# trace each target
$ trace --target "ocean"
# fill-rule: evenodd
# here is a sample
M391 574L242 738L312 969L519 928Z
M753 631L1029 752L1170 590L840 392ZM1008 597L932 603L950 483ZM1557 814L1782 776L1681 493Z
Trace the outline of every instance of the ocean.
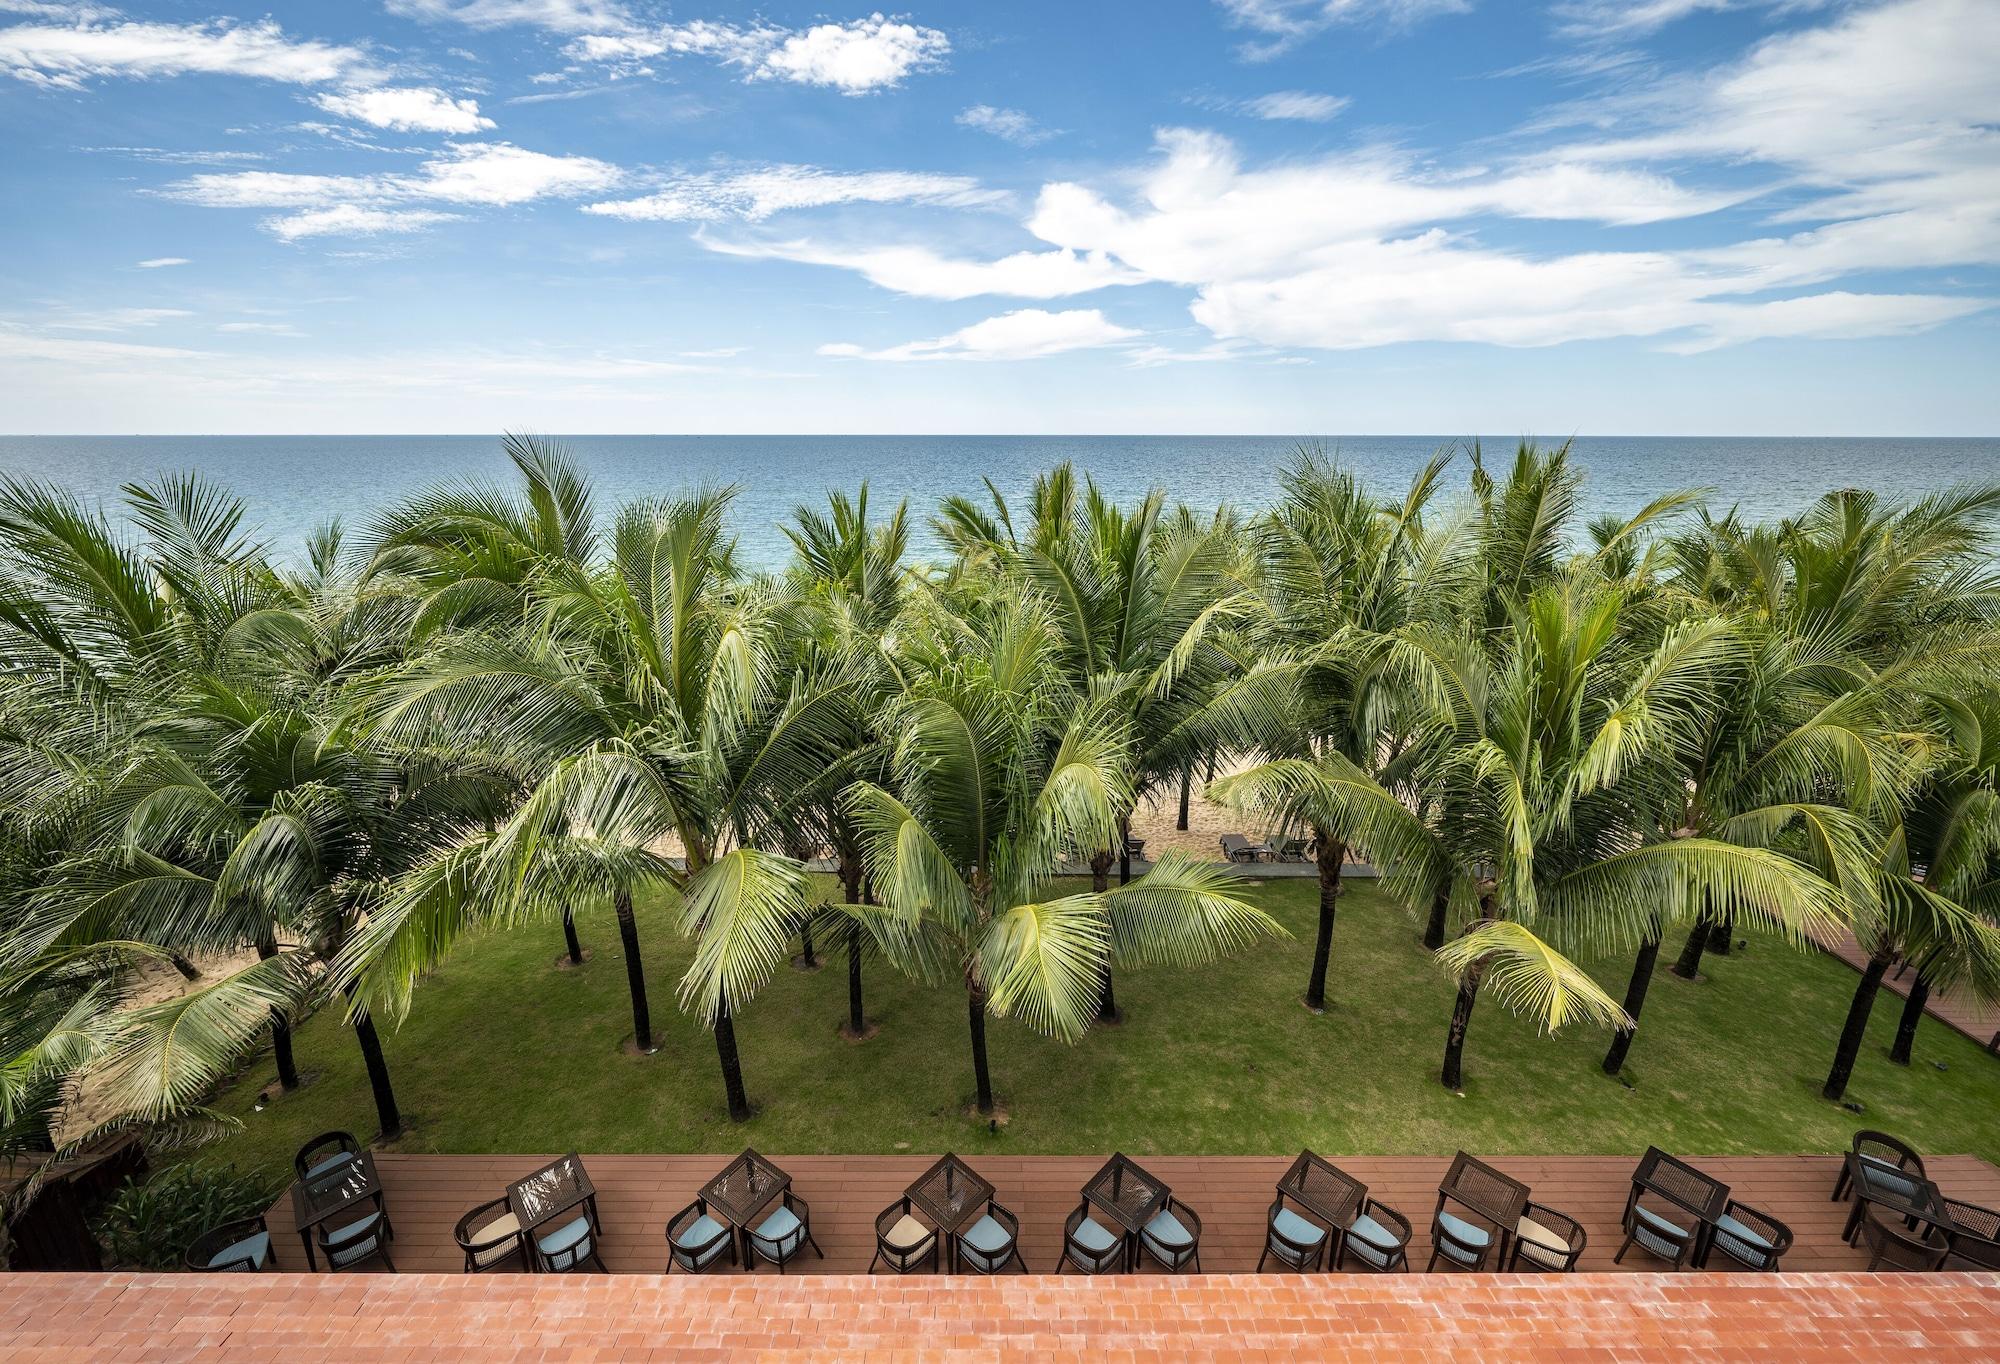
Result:
M736 486L732 518L745 562L765 568L782 564L790 548L778 526L799 504L822 504L826 491L870 485L872 505L885 510L908 497L920 553L931 543L925 521L940 498L956 491L984 496L983 477L1012 497L1026 490L1037 474L1064 460L1073 461L1114 498L1127 499L1160 485L1172 498L1206 510L1223 501L1254 509L1274 497L1276 469L1302 440L1319 444L1381 495L1400 493L1430 453L1444 445L1470 446L1464 437L1350 436L1307 437L1037 436L560 436L592 474L601 512L626 499L708 483ZM392 499L439 483L512 478L497 435L205 437L0 436L0 475L46 479L115 508L121 485L163 472L195 469L243 494L260 534L281 557L295 555L309 529L336 515L352 529ZM1572 448L1587 473L1585 511L1629 514L1664 492L1708 488L1712 504L1765 520L1795 513L1830 488L1857 487L1904 498L1970 481L2000 480L2000 439L1649 437L1575 437ZM1504 467L1515 440L1485 441L1488 465ZM1449 482L1463 489L1470 461L1460 455Z

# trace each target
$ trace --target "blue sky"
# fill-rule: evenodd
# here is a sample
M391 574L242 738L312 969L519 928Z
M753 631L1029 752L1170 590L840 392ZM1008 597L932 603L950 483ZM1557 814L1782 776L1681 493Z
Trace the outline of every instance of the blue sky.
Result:
M603 0L377 0L259 8L0 0L0 428L19 432L822 431L2000 434L2000 4L1992 0L1544 0L1154 0L1150 3L932 4L896 11Z

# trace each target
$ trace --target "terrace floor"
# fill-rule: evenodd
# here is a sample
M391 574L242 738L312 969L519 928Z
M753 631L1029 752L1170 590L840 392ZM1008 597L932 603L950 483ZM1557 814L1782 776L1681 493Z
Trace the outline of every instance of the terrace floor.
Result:
M1990 1051L2000 1054L2000 1007L1978 999L1968 987L1956 987L1946 991L1933 993L1926 1002L1925 1012ZM1914 973L1892 971L1883 977L1883 991L1896 997L1892 1002L1878 999L1877 1008L1899 1010L1915 981ZM1858 972L1865 970L1869 957L1850 933L1842 933L1831 947L1832 953Z
M393 1259L404 1272L459 1273L464 1262L451 1237L459 1216L549 1160L541 1156L382 1154L375 1155L395 1231ZM584 1164L598 1190L606 1265L615 1274L659 1274L666 1268L664 1226L730 1158L724 1155L584 1155ZM811 1208L814 1233L827 1258L794 1261L806 1273L863 1273L874 1253L873 1218L933 1163L933 1155L773 1157ZM1787 1271L1859 1270L1867 1257L1839 1239L1849 1205L1829 1201L1840 1159L1828 1156L1688 1157L1704 1171L1730 1185L1734 1196L1790 1225L1797 1241L1783 1263ZM1262 1248L1266 1211L1289 1157L1147 1157L1141 1162L1203 1219L1202 1265L1209 1274L1252 1271ZM1533 1199L1576 1217L1589 1233L1583 1271L1646 1271L1660 1266L1636 1248L1619 1267L1611 1262L1622 1238L1618 1226L1637 1157L1499 1157L1489 1162L1530 1186ZM1079 1202L1078 1188L1103 1164L1101 1157L1011 1156L960 1152L996 1189L996 1198L1021 1218L1024 1259L1039 1274L1056 1270L1064 1218ZM1368 1185L1370 1194L1402 1212L1416 1227L1409 1258L1421 1272L1430 1253L1428 1226L1448 1157L1345 1157L1329 1154L1334 1163ZM2000 1169L1972 1156L1927 1157L1926 1170L1950 1197L2000 1208ZM287 1194L268 1217L285 1270L305 1268ZM1711 1269L1727 1267L1718 1254Z

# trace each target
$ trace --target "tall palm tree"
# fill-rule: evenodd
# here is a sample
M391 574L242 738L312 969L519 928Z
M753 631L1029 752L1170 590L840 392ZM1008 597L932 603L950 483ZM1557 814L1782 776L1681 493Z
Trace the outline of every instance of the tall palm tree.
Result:
M795 652L781 636L786 617L771 587L739 578L723 525L729 490L630 503L614 519L608 565L587 568L564 560L530 585L531 626L454 638L382 683L369 711L377 730L394 744L485 752L534 777L528 797L493 833L478 833L432 859L375 920L342 969L402 1008L416 972L477 916L552 917L570 902L612 902L624 944L637 1048L650 1050L653 1037L636 925L635 896L650 889L666 896L696 952L681 985L682 1004L697 1008L714 1034L731 1118L751 1115L732 1020L775 969L808 909L804 865L766 847L780 840L790 805L838 756L851 681L837 668L794 674ZM677 861L662 849L669 838L681 845Z
M1065 861L1104 846L1130 796L1129 737L1117 706L1078 695L1061 664L1061 635L1035 600L959 603L931 597L913 604L897 627L903 692L886 716L892 783L856 782L849 796L869 875L889 910L911 921L927 967L957 976L966 991L977 1110L991 1115L995 1102L985 1040L986 1016L1018 1016L1038 1030L1072 1041L1084 1032L1095 1010L1104 960L1116 949L1131 960L1201 961L1279 928L1215 869L1170 855L1128 885L1100 892L1055 894L1054 876Z

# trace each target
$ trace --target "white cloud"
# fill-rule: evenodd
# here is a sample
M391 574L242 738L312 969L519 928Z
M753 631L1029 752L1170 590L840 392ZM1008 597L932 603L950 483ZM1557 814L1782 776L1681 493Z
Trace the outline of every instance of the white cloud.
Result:
M613 189L624 178L621 169L588 156L543 154L504 143L477 144L450 143L444 156L423 164L421 177L396 179L408 197L439 199L455 203L499 205L520 203L543 197L572 198Z
M451 21L482 29L515 26L532 26L566 33L607 31L629 27L632 23L627 7L612 0L387 0L390 13L428 21Z
M1099 309L1053 312L1037 309L1022 309L987 319L941 337L871 351L852 343L831 343L817 350L823 356L891 361L954 359L985 360L1022 360L1114 344L1141 335L1138 330L1111 323Z
M1006 196L984 189L970 177L894 171L845 173L798 165L777 165L748 171L686 175L672 180L655 193L633 199L586 204L584 212L634 221L719 221L732 218L758 221L780 212L850 203L915 203L953 207L973 207L997 203Z
M1647 35L1698 13L1723 11L1757 5L1798 10L1815 8L1826 0L1564 0L1550 9L1563 36L1588 42L1628 39Z
M58 331L119 332L156 326L161 323L194 316L190 310L171 308L143 307L125 307L101 310L60 313L47 324Z
M242 321L234 321L220 324L215 328L218 332L232 334L254 334L287 337L301 337L305 335L290 323L283 323Z
M1332 120L1352 102L1348 98L1297 91L1279 91L1243 101L1243 111L1262 119L1275 121L1284 120L1323 122Z
M337 176L266 171L208 172L174 183L162 191L168 198L214 208L281 207L320 205L336 200L391 196L390 182L384 177Z
M322 110L376 127L405 132L434 132L463 135L495 128L494 120L481 116L476 100L465 98L454 99L442 91L427 87L377 87L317 94L312 101Z
M747 27L704 20L643 30L626 27L582 34L564 49L573 61L608 65L621 74L650 74L645 62L664 56L700 55L744 70L746 81L775 80L834 88L850 96L898 86L907 75L939 68L951 51L949 38L942 32L876 13L860 20L821 23L797 31L765 23Z
M1043 127L1023 111L981 104L966 108L954 119L957 124L987 132L1020 146L1034 146L1055 137L1054 131Z
M1471 0L1216 0L1233 23L1266 35L1266 41L1245 46L1244 55L1256 61L1270 58L1339 24L1370 24L1393 30L1407 28L1435 16L1465 12L1471 8Z
M0 30L0 70L33 84L79 90L90 80L117 77L154 78L196 74L228 74L296 84L314 84L372 75L367 54L353 46L287 37L276 22L268 20L239 25L220 21L188 25L144 22L84 23L73 26L24 24Z
M341 204L267 219L260 225L286 242L325 236L369 236L418 232L442 222L454 220L458 215L432 210L412 209L387 209L351 204Z
M179 257L154 257L137 262L137 268L144 269L154 269L178 266L192 263L189 258Z
M1067 250L1021 252L989 262L948 257L920 245L844 248L802 240L779 242L727 241L703 235L697 239L710 250L726 255L829 266L854 271L880 287L911 296L947 300L993 295L1043 299L1075 295L1106 287L1146 282L1144 275L1124 267L1100 253L1082 254Z

